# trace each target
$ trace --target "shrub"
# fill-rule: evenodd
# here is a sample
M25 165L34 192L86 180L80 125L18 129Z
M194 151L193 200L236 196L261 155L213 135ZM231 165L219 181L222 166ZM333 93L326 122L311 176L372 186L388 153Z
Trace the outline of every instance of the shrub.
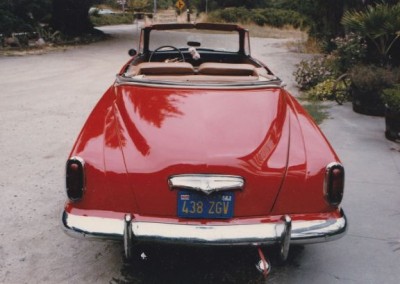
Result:
M292 27L297 28L304 28L308 26L308 21L306 17L297 12L289 10L277 9L271 8L261 9L257 9L249 10L244 7L235 8L231 7L232 8L226 8L222 10L217 10L209 13L208 20L214 22L226 22L230 23L243 22L241 23L253 22L258 25L261 26L267 25L280 28L286 25L294 26Z
M396 112L400 112L400 84L395 84L392 88L388 88L383 90L382 95L383 101L388 105L391 110Z
M259 12L257 12L253 15L252 20L253 22L258 25L261 26L266 25L264 24L268 21L267 20L263 14Z
M307 98L314 101L317 100L324 101L328 100L332 100L334 99L333 95L333 91L335 83L335 81L333 78L329 78L319 83L308 91L307 92Z
M268 8L257 11L265 18L265 25L269 25L275 27L282 27L286 25L294 26L292 27L297 28L305 28L308 23L307 18L297 12L290 10Z
M114 25L125 24L131 24L133 21L132 14L128 13L126 14L114 14L98 15L94 15L90 17L91 21L94 26Z
M383 89L391 87L392 85L396 83L397 71L396 69L392 69L370 65L360 65L352 68L349 73L350 73L352 93L353 110L359 113L370 115L382 116L384 114L385 110L384 104L381 96Z
M173 0L159 0L157 3L158 9L167 9L171 7L175 4Z
M352 33L350 33L344 37L337 37L331 41L335 47L335 50L331 53L335 58L335 67L338 73L344 73L348 71L351 67L364 61L366 57L367 49L367 45L365 40L359 35Z
M212 22L218 22L235 23L240 22L245 23L249 22L250 18L252 17L251 12L247 9L243 7L229 7L231 8L226 8L222 10L218 10L211 12L208 16L208 20Z
M333 76L332 64L330 59L326 57L315 57L310 60L303 60L298 64L296 65L297 69L294 73L295 79L301 90L307 90L315 86L319 83Z
M370 50L374 49L378 56L377 61L379 63L387 63L390 59L393 47L400 38L400 3L392 5L383 2L374 6L368 5L364 11L346 11L342 19L342 23L348 31L353 31L368 40Z
M0 9L0 34L7 36L11 35L12 33L19 32L29 32L33 30L32 26L14 14L9 11Z
M305 104L303 106L312 117L317 124L321 124L323 121L329 117L328 112L325 110L329 107L315 101L311 101L313 102Z
M385 88L387 88L396 83L397 71L386 68L373 65L360 65L353 67L350 71L350 75L352 84L355 88L363 92L368 93L379 93Z

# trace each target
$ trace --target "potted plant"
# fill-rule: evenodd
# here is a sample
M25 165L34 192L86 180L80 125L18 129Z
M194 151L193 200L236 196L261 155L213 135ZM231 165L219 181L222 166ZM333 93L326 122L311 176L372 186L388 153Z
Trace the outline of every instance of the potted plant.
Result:
M391 140L395 140L400 139L400 84L397 84L392 87L383 90L382 97L386 107L385 118L386 128L385 135L387 139Z
M353 99L352 97L353 110L358 113L377 116L383 116L385 113L385 106L382 99L382 90L393 85L395 81L395 75L390 69L373 65L359 65L352 68L349 73L350 73L352 93Z

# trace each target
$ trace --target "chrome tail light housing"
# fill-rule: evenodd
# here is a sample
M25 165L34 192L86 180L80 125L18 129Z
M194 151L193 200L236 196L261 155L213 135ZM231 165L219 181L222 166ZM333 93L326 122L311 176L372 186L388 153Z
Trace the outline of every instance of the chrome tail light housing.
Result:
M345 176L344 167L339 162L334 162L329 164L326 168L325 180L324 185L324 193L325 197L329 204L334 206L338 206L341 202L343 197Z
M82 198L84 193L85 187L85 173L84 162L82 158L78 157L72 157L67 161L66 168L66 190L68 198L73 202L78 201Z

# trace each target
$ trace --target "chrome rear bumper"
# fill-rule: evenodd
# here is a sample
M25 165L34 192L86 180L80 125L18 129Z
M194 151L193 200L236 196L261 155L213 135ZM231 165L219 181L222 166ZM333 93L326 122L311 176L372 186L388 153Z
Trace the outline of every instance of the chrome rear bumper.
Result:
M198 225L188 224L139 221L129 214L125 214L125 218L111 218L75 215L64 211L62 220L66 233L74 237L82 237L123 240L126 245L136 241L153 242L168 242L180 244L228 245L263 245L282 244L284 239L291 244L303 244L323 242L334 240L343 236L347 229L347 222L345 214L341 211L341 216L336 218L305 220L291 220L287 214L283 218L275 222L248 224ZM287 236L289 233L290 239Z

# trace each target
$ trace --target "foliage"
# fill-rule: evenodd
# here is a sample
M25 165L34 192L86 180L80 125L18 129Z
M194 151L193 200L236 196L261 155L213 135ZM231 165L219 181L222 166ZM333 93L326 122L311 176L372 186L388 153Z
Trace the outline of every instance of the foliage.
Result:
M259 26L264 26L268 20L263 14L258 11L254 13L252 17L252 21Z
M160 9L168 9L170 7L174 6L174 5L176 1L172 0L158 0L157 3L157 8Z
M297 12L289 10L276 9L272 8L260 9L256 9L250 10L244 7L240 7L234 8L232 7L214 11L209 14L208 20L215 22L219 22L236 23L238 22L245 23L253 22L260 26L268 25L274 27L282 27L286 25L290 25L296 28L305 28L308 24L308 19Z
M142 12L146 11L150 8L150 4L149 0L129 0L128 3L128 8L136 12Z
M311 101L313 102L305 104L303 106L312 117L317 124L321 124L322 123L324 119L328 118L329 116L326 110L328 107L324 105L323 105L319 102L315 101Z
M53 29L58 30L62 33L69 36L77 36L90 33L93 31L93 26L90 21L89 14L89 8L96 2L93 0L82 0L78 1L72 0L53 0L53 10L52 25Z
M22 32L31 31L32 29L31 25L28 24L20 18L13 14L8 11L2 10L0 10L0 34L4 34L7 36L11 35L14 32Z
M202 12L206 11L206 3L209 11L213 11L218 9L222 9L236 7L244 7L248 9L262 8L267 7L270 0L208 0L207 3L203 0L191 0L191 5L193 5L198 11L202 11Z
M244 7L240 7L236 8L226 8L222 10L216 10L209 14L208 18L210 21L217 22L238 23L236 22L246 23L250 21L251 16L252 16L250 11Z
M131 14L124 13L126 14L119 14L99 15L94 15L90 17L91 21L94 26L114 25L125 24L130 24L134 21Z
M378 94L385 88L387 88L396 83L398 79L398 71L387 68L375 66L376 65L358 65L353 67L350 71L350 75L351 81L353 86L359 90L365 93L371 93Z
M370 5L363 11L348 11L343 15L342 23L348 31L352 31L361 36L369 40L372 44L371 44L376 50L379 57L378 60L383 63L387 63L391 50L395 43L400 37L400 3L393 5L382 3L374 6Z
M54 31L51 27L47 26L42 26L44 27L39 26L36 30L36 32L40 38L41 38L46 42L48 42L57 43L61 41L61 33L58 31Z
M364 91L379 92L383 89L390 86L395 83L395 76L389 68L378 67L374 65L370 65L368 66L357 66L351 69L351 76L352 82L355 87Z
M294 73L295 79L301 90L307 90L315 86L319 83L333 76L332 64L330 59L326 57L315 57L309 60L303 60L298 64L296 65L297 69Z
M398 0L322 0L276 0L274 1L269 1L273 4L271 6L276 8L293 10L298 12L309 18L310 24L309 35L318 39L321 41L321 45L324 47L325 51L330 52L333 48L331 40L333 38L344 35L344 31L341 20L345 11L351 10L358 11L365 8L366 4L376 5L380 3L386 3L389 5L393 5L399 2Z
M331 78L329 78L317 84L317 85L313 87L306 93L308 99L314 101L318 100L320 101L333 100L334 98L332 94L333 94L334 84L335 86L335 80Z
M261 26L266 25L277 27L282 27L286 25L290 25L296 28L305 28L309 23L306 17L295 11L270 8L265 9L259 9L255 10L252 16L252 20L257 24Z
M343 30L340 24L340 20L346 7L347 6L353 4L349 2L355 2L358 0L282 0L272 1L274 8L292 10L297 12L308 18L309 26L309 35L318 39L323 47L324 46L327 51L330 51L330 39L343 34Z
M353 110L360 113L371 115L377 115L381 116L384 114L385 110L384 104L382 98L382 93L383 89L389 88L398 81L399 77L398 69L394 69L386 67L382 67L374 65L361 65L353 67L350 71L351 87L352 94Z
M389 88L383 90L382 95L383 100L388 106L391 110L396 112L400 112L400 84L395 84L393 87Z
M364 61L366 57L367 50L367 46L365 40L359 35L352 33L350 33L344 37L337 37L331 41L335 47L334 52L333 50L332 55L335 59L335 68L337 73L344 73L354 65Z
M307 27L310 36L319 39L322 44L326 46L326 50L331 51L330 39L344 34L343 28L340 22L344 11L348 8L358 7L362 5L361 0L275 0L253 1L226 1L208 0L208 12L226 8L234 5L238 7L242 6L248 9L254 9L267 10L267 13L261 13L256 11L252 11L251 20L260 25L268 24L276 27L280 27L286 24L302 28ZM200 11L205 11L205 0L195 0L196 6ZM235 22L240 21L238 17ZM219 19L217 15L214 19ZM282 19L284 23L281 23Z
M49 20L51 12L51 0L13 0L15 1L0 0L0 34L10 35L15 32L32 32L39 23L47 23Z
M121 9L121 4L119 4L117 0L104 0L100 2L102 2L105 6L110 7L114 9Z

